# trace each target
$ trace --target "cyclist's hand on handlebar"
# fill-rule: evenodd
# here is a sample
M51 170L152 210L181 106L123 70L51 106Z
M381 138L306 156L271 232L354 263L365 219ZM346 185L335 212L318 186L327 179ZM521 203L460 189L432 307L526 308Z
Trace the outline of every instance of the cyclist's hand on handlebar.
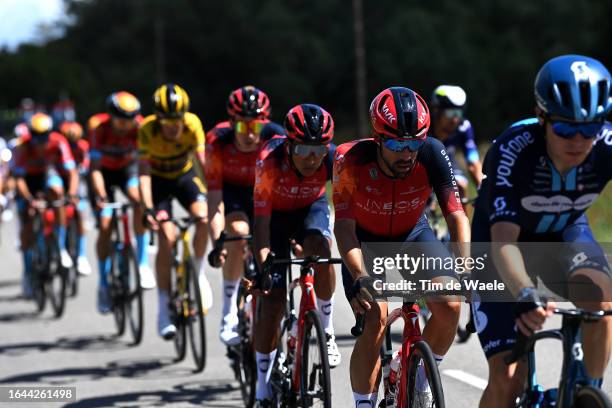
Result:
M209 264L213 267L218 268L223 266L226 260L227 256L227 250L224 248L220 249L216 248L213 248L210 252L208 256L208 260Z
M293 253L296 258L301 258L304 256L303 247L299 244L297 243L295 239L291 239L290 241L291 249Z
M549 301L545 296L539 293L536 288L531 287L522 289L517 299L517 303L515 307L516 324L518 329L526 336L531 336L534 332L542 329L547 317L551 316L556 305L554 301Z
M95 199L96 210L101 211L103 210L105 205L108 201L108 198L106 197L100 196L96 196Z
M148 208L144 210L143 218L143 222L144 226L153 230L153 231L157 231L159 228L159 224L155 216L155 213L153 209L149 208Z
M67 196L68 200L73 206L78 207L80 199L80 197L76 194L71 194Z
M349 294L350 304L356 314L364 314L372 308L372 305L375 301L373 294L377 293L373 286L375 279L369 276L362 276L355 280Z

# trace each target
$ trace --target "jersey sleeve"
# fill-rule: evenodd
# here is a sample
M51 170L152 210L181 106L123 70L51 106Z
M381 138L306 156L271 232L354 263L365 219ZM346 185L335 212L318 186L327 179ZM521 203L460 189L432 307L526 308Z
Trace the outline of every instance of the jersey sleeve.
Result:
M95 128L91 129L90 134L90 151L89 153L91 162L97 164L102 157L102 153L100 148L102 141L103 133L100 127L96 126Z
M264 149L260 154L256 163L256 170L254 190L254 216L270 216L272 212L272 189L274 185L275 175L275 169L273 165L273 157L269 157Z
M463 212L460 196L454 176L452 168L452 164L443 144L435 138L429 137L419 153L418 160L425 166L430 183L436 195L439 204L443 212L444 216L459 211Z
M470 122L466 118L457 130L462 134L463 144L463 148L465 155L467 163L471 164L479 161L480 159L477 147L475 141L473 128Z
M151 123L149 122L140 127L138 131L137 145L138 149L138 158L140 166L147 168L151 167L150 166L150 144L151 138L149 134Z
M357 174L355 170L358 169L345 153L342 145L336 151L333 164L333 176L332 180L333 194L333 202L336 219L355 219L354 208L354 202L353 198L358 186Z
M14 156L11 161L10 165L11 171L15 177L22 177L26 175L26 169L25 154L24 149L25 151L25 145L21 144L14 147Z
M58 153L60 165L62 166L63 170L68 171L75 169L76 167L75 161L69 144L67 140L62 136L58 134L57 141Z
M82 170L85 171L89 170L90 164L90 154L89 143L86 141L88 140L80 139L77 144L77 147L80 149L82 157L82 161L80 164Z
M222 145L219 143L215 143L216 135L213 130L209 132L205 153L206 158L205 177L210 191L218 191L222 189L223 183L223 168Z
M602 180L602 184L607 184L612 178L612 123L606 122L597 137L597 141L594 147L595 154L597 155L597 165L598 169L597 173Z

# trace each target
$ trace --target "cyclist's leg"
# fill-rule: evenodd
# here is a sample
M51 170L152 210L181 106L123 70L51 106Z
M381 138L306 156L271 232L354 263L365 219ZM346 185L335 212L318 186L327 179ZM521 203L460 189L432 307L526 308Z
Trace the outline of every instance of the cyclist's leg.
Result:
M85 178L81 176L79 178L79 196L80 198L77 206L75 209L77 216L78 241L77 246L77 270L80 275L86 276L91 274L91 267L87 255L87 244L85 224L85 220L87 203L85 198L84 189Z
M32 296L31 276L32 268L32 246L33 242L32 219L28 210L28 205L24 198L18 195L16 201L16 205L19 217L20 228L19 231L20 244L23 257L23 265L22 290L25 297L28 298ZM44 191L44 176L26 176L24 179L31 194L34 196L40 191Z
M64 205L55 208L55 231L57 235L58 244L60 249L60 255L61 263L64 268L69 268L73 266L73 261L66 248L67 224L67 220L65 207ZM65 196L65 192L64 188L65 184L61 176L54 172L50 172L47 182L47 188L50 200L62 200Z
M98 234L96 242L96 253L98 261L99 281L98 287L97 304L100 313L109 313L111 306L110 295L108 290L109 276L111 270L110 247L110 243L112 231L111 228L112 210L109 208L105 208L100 211L96 211L96 215L98 219ZM108 199L114 202L114 197L111 192L110 187L114 185L113 172L102 168L100 172L102 177L105 191L109 195ZM96 208L95 200L92 199L92 208Z
M583 216L576 221L563 232L563 241L572 243L569 250L563 251L567 262L568 280L568 297L578 307L589 311L606 310L612 309L612 274L604 251L596 241L589 226L587 219ZM603 375L609 361L612 347L612 317L607 317L597 322L583 323L581 327L583 336L584 361L587 374L590 378L593 385L600 386Z

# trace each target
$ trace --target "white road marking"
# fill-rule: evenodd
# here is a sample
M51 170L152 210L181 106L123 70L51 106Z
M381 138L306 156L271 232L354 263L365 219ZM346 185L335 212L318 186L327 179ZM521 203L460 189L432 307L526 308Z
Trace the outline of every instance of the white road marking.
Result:
M461 370L453 369L443 370L442 373L447 376L448 376L465 383L481 390L485 389L487 385L487 381L483 379L473 375Z

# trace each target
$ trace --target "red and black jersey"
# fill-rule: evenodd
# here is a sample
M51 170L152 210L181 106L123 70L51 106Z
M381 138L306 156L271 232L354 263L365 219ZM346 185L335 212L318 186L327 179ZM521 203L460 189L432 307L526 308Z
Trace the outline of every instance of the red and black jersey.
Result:
M81 170L88 170L90 165L89 152L89 142L84 139L80 139L75 143L68 142L71 148L71 151L77 166L79 166Z
M65 175L71 170L75 168L75 162L68 142L64 136L56 132L50 132L49 138L43 146L38 146L34 145L29 134L20 137L14 152L12 171L15 176L20 177L28 175L40 175L45 174L49 166L53 166L60 174Z
M436 139L429 137L419 151L415 164L409 175L402 179L389 177L380 168L377 161L378 144L372 139L362 139L338 146L334 161L333 196L336 219L354 219L358 227L370 233L380 236L396 236L408 233L413 229L423 212L433 188L445 216L455 211L463 211L453 172L451 163L442 143Z
M120 170L136 160L138 127L137 126L128 133L124 135L119 135L114 132L111 124L112 119L110 115L93 115L101 120L90 131L90 157L93 164L99 163L101 167L111 170ZM136 117L138 122L140 117Z

